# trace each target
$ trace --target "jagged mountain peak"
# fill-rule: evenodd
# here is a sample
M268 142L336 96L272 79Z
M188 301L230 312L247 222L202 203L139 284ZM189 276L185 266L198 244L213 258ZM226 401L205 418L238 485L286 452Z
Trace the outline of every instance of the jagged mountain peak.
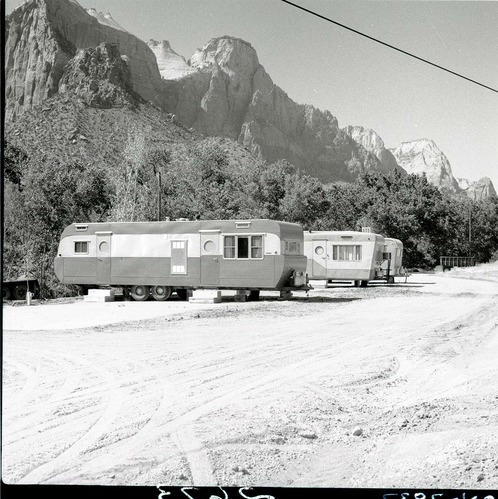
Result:
M125 32L127 31L122 27L115 21L110 13L105 13L99 12L94 8L90 8L85 10L93 17L97 19L100 24L106 25Z
M464 194L465 194L470 198L475 200L479 200L493 197L497 198L497 193L491 180L489 177L483 177L478 180L473 182L462 178L458 179L459 185L463 190Z
M343 130L355 140L361 138L360 142L368 142L371 148L385 148L384 142L378 134L374 130L366 128L362 126L356 125L347 125ZM363 144L365 148L365 144Z
M166 40L158 41L151 39L146 43L155 55L158 67L161 77L167 80L176 80L182 77L197 71L197 69L191 67L186 61L184 57L180 55L172 49L170 42Z
M349 125L342 129L342 130L356 142L362 146L368 151L376 156L380 162L380 170L387 173L391 171L395 170L403 174L407 172L399 165L392 153L386 148L382 139L374 130L366 128L362 126L355 126Z
M232 75L235 74L242 76L252 76L258 69L260 65L256 51L251 44L241 39L225 35L221 37L211 39L202 49L197 49L190 59L191 66L201 69L209 69L215 66L219 67L225 72Z
M449 160L437 145L433 139L422 138L403 143L397 148L391 150L398 164L410 174L425 174L429 182L436 186L444 188L452 192L460 192L461 190L456 179L454 178Z

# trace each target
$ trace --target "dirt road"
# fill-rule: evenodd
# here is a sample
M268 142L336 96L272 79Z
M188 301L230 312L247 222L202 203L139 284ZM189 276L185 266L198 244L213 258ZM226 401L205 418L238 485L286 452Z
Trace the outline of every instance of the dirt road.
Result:
M4 306L3 365L3 481L10 483L257 486L487 488L498 488L498 266L491 264L486 272L460 278L457 274L414 274L404 283L356 288L338 285L311 291L309 297L296 293L290 301L278 301L275 293L264 293L260 302L201 305L177 302L118 302L102 304L79 302L27 307Z

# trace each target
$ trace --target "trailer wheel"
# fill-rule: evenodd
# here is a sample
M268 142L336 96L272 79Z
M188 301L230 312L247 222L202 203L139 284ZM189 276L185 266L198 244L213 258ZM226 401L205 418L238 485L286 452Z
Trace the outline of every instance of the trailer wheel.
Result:
M28 287L24 284L19 284L15 286L14 291L14 298L17 300L22 300L26 298L27 288Z
M151 287L151 293L154 299L158 301L164 301L168 299L171 295L172 291L171 287L167 286L159 285L160 286L155 286Z
M179 299L185 301L187 300L188 296L188 290L186 289L176 289L176 293Z
M134 285L136 286L132 286L130 294L135 301L143 301L147 300L150 295L150 289L148 286L142 285Z
M369 281L364 280L360 281L360 287L367 287L368 282Z
M388 284L394 284L395 282L395 280L393 276L390 276L387 281Z
M10 300L12 297L12 291L10 287L10 286L4 284L2 288L2 293L3 299L8 300Z
M292 292L289 290L283 290L285 291L280 291L279 301L280 300L289 300L292 296Z
M248 301L258 301L260 297L260 290L250 290L248 297Z
M354 287L359 287L360 285L360 281L358 280L354 280Z

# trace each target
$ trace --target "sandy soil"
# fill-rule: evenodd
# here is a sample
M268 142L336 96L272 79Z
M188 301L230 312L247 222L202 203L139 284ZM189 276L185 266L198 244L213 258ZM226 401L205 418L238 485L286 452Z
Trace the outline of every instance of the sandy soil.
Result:
M79 300L28 306L3 306L3 481L10 483L165 485L178 486L189 485L398 488L402 487L498 489L498 264L442 274L415 274L390 286L381 283L362 288L338 285L297 294L289 301L278 301L276 293L263 293L260 302L236 303L227 296L222 304L205 305L175 301L90 303Z

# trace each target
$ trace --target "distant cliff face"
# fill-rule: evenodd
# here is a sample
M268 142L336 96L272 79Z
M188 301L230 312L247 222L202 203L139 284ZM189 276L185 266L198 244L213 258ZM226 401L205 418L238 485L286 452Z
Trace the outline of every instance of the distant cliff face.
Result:
M74 0L37 0L24 3L8 16L5 51L5 76L6 118L9 119L25 109L37 104L58 92L60 80L65 66L78 50L97 46L103 42L111 42L118 45L120 53L127 56L131 80L134 90L147 100L154 102L157 96L160 83L160 77L154 55L145 43L129 33L121 29L109 18L100 19L107 24L99 22L98 16L89 14Z
M354 140L361 145L368 151L374 154L379 159L381 172L382 171L386 173L395 170L401 173L406 173L404 169L399 166L391 151L385 148L384 142L376 132L370 129L366 129L361 126L346 126L343 130Z
M82 49L77 54L66 66L59 83L59 93L63 94L67 92L77 96L89 106L104 109L128 105L135 106L140 101L145 102L133 89L129 67L119 52L116 44L103 43L95 48Z
M429 182L433 185L443 188L451 192L457 193L461 190L456 180L453 175L450 163L444 154L432 140L424 139L416 140L402 143L398 148L391 150L397 162L408 174L421 174L425 173Z
M226 136L236 140L255 154L271 162L283 158L325 182L340 180L353 181L361 171L380 167L379 160L340 129L336 118L327 111L320 111L312 106L297 104L281 89L275 85L259 61L256 52L250 44L242 40L230 37L222 37L211 40L205 47L196 51L189 62L196 71L174 81L165 81L162 104L165 109L174 113L182 123L206 135Z
M153 40L149 40L147 44L154 54L157 62L158 68L162 78L169 80L174 80L195 72L198 71L197 70L188 65L185 58L175 52L168 41L164 40L160 42Z
M480 200L489 198L493 197L497 197L497 193L491 180L487 177L483 177L477 181L472 182L467 179L462 178L458 178L457 180L462 191L466 195L470 198L474 200Z

